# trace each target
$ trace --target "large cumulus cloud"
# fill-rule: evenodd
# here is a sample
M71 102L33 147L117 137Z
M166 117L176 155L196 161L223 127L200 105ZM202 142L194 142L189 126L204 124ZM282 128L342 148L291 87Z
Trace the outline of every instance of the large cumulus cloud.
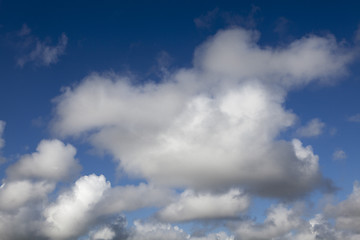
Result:
M121 77L115 74L92 74L74 87L66 89L64 93L56 98L56 114L52 124L54 132L62 136L85 136L96 148L108 150L119 162L119 166L129 175L145 179L155 184L211 191L215 192L237 186L261 196L287 198L292 198L303 195L314 189L324 185L325 181L318 170L318 158L309 147L303 147L299 140L287 141L278 138L280 134L292 125L296 117L292 111L284 107L287 91L292 88L305 85L311 82L332 82L335 77L346 72L346 65L353 56L330 35L322 37L310 35L295 41L286 47L265 48L257 44L259 32L241 29L229 29L218 33L195 50L194 67L187 69L179 69L157 83L152 82L134 83L131 78Z

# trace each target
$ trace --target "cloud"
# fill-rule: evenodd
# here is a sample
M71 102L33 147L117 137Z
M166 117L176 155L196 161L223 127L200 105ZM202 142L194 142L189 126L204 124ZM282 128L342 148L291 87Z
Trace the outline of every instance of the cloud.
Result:
M161 188L146 184L142 183L137 186L119 186L115 187L110 190L105 192L102 201L98 203L95 211L97 215L110 215L115 213L119 213L125 211L130 211L135 210L146 207L161 207L165 205L170 203L173 199L175 194L173 191L163 188Z
M4 147L5 143L5 141L2 137L6 124L4 121L0 120L0 149Z
M63 94L55 99L55 116L52 123L52 129L57 135L83 137L92 143L94 147L108 151L119 161L119 167L132 177L144 178L153 184L193 189L203 191L216 191L238 187L261 196L283 198L296 198L324 185L329 180L324 180L318 168L318 157L312 151L311 147L303 147L300 141L296 140L289 142L278 138L281 133L293 125L296 115L284 107L287 92L293 88L305 85L311 82L332 83L336 77L346 73L346 66L353 56L330 35L322 37L312 35L299 39L282 48L264 48L258 45L259 32L235 28L219 32L195 50L194 68L176 70L169 74L166 79L157 83L149 82L138 84L132 82L131 78L119 76L113 73L92 74L75 86L64 90ZM319 120L314 120L316 126L323 126Z
M349 230L355 233L360 234L360 209L359 205L360 201L360 187L358 182L354 183L353 191L347 199L334 206L329 206L325 209L327 214L331 216L335 217L336 222L336 226L340 229Z
M298 214L295 210L286 208L286 207L280 204L281 205L274 206L270 209L266 218L263 224L257 224L252 221L248 221L240 223L240 225L236 227L235 232L237 237L241 239L252 240L256 240L277 239L287 234L301 225L301 220Z
M22 27L13 37L12 41L16 43L16 47L20 54L17 58L17 65L23 68L25 64L32 63L38 66L48 66L54 64L58 62L60 56L64 55L66 47L68 42L68 38L65 33L62 33L58 40L58 43L55 45L51 45L49 40L42 41L37 37L31 33L31 29L24 23Z
M91 211L95 205L100 201L103 195L104 191L110 188L110 183L106 181L105 176L88 175L90 176L84 176L77 180L75 184L71 190L60 195L58 197L56 202L45 209L44 212L45 223L43 228L44 234L52 239L69 239L77 237L83 232L84 232L94 219L91 216Z
M0 121L0 163L1 163L5 162L5 158L2 155L2 148L4 147L5 143L5 141L2 136L6 125L6 122L5 122L1 120Z
M225 218L234 218L238 217L238 214L246 210L250 204L250 198L238 189L231 189L228 193L221 194L199 193L189 190L183 192L177 201L167 206L159 212L158 217L162 220L168 222L173 222L197 220L201 220Z
M304 137L313 137L321 135L324 127L325 127L325 123L323 123L320 119L316 118L311 120L304 126L299 128L296 132L299 136Z
M360 113L359 113L357 114L356 114L352 116L348 117L348 119L347 120L351 122L360 122Z
M29 202L41 199L46 199L48 193L52 192L55 188L55 184L44 181L37 182L33 182L26 180L19 180L21 181L16 181L5 183L0 187L0 210L14 210L18 209L24 205L29 203Z
M72 145L68 144L66 145L58 140L42 140L37 147L37 152L27 155L22 156L19 161L7 169L7 174L10 179L21 179L25 178L42 179L54 181L68 180L77 175L81 168L78 162L75 158L76 150Z
M343 151L343 150L339 149L335 151L334 152L332 156L334 160L339 160L346 159L347 157L346 153Z
M217 16L219 12L219 10L220 9L216 8L211 11L208 11L205 15L201 15L200 17L194 19L194 22L197 28L205 28L209 29L211 26L213 22Z
M248 79L259 79L265 82L275 83L280 84L285 87L291 87L306 84L313 81L324 82L331 82L331 79L342 74L346 73L345 65L352 60L353 56L348 50L341 47L332 35L322 37L310 35L294 41L285 47L279 48L262 48L257 43L260 36L260 32L240 29L231 29L224 31L219 31L214 37L203 44L196 50L194 62L196 67L215 75L224 79L235 79L239 80Z

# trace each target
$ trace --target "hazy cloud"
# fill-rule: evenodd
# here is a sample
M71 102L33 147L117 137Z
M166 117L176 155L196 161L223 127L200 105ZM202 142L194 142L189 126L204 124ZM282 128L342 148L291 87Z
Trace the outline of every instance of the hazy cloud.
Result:
M5 159L2 155L2 148L3 148L5 144L5 140L3 138L3 134L6 124L4 121L0 120L0 163L2 163L6 160Z
M194 19L194 22L197 28L210 28L213 22L217 16L219 12L219 10L220 9L216 8L212 10L207 12L205 15L201 15L200 17Z
M296 132L299 136L304 137L313 137L321 135L325 126L325 122L324 124L320 119L316 118L311 120L304 126L299 128Z
M334 152L332 156L334 160L339 160L346 159L347 157L346 153L343 151L343 150L339 149L335 151Z
M68 42L68 38L65 33L62 33L58 40L58 43L55 45L51 45L51 40L47 39L43 41L41 40L31 32L31 29L25 24L23 24L22 28L13 36L11 41L14 42L19 54L17 57L17 66L23 67L25 64L32 63L37 66L48 66L54 64L58 62L60 56L64 55L66 47Z
M359 113L357 114L356 114L352 116L348 117L348 119L347 120L351 122L360 122L360 113Z

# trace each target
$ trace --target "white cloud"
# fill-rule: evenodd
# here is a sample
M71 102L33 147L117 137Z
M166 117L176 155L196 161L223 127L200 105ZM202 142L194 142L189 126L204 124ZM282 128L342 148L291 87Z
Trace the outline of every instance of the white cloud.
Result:
M49 41L42 41L38 39L38 38L31 34L31 30L25 23L17 34L20 39L19 42L19 48L21 48L21 55L17 59L17 65L21 67L28 63L33 63L39 66L48 66L58 62L60 56L64 55L66 47L68 42L68 38L66 34L62 33L58 40L57 44L53 46L49 45Z
M325 123L323 123L320 119L316 118L311 120L304 126L299 128L296 132L299 136L304 137L313 137L321 135L324 127L325 127Z
M346 159L347 157L346 153L343 151L343 150L339 149L335 151L334 152L332 156L334 160L339 160Z
M177 226L173 226L169 224L155 223L142 223L139 221L135 221L133 230L131 228L130 234L127 240L234 240L234 236L228 236L225 232L213 233L206 236L200 237L193 237L188 234L182 229Z
M228 192L223 194L199 193L195 193L194 191L188 190L183 192L177 201L167 206L158 213L158 216L161 220L169 222L183 221L200 220L223 218L234 218L238 217L240 213L246 210L250 204L250 198L239 190L237 189L232 189Z
M293 209L289 209L282 205L278 205L271 208L268 213L267 217L263 224L257 224L252 221L247 221L240 223L235 230L236 236L241 239L252 240L258 240L277 239L281 237L285 236L294 229L298 228L301 224L301 219L297 212Z
M176 225L175 227L170 225L171 224L149 223L142 223L138 221L134 221L134 228L131 233L128 239L129 240L182 240L189 239L189 238L188 234L178 227Z
M27 205L34 200L45 199L47 198L47 194L53 191L55 187L55 183L49 183L44 181L38 182L33 182L26 180L19 180L21 181L16 181L5 183L0 187L0 210L14 210L18 209L26 204Z
M113 240L116 235L116 233L110 228L106 226L105 226L90 234L90 240Z
M297 140L292 143L278 139L279 134L293 124L296 115L284 108L286 94L289 88L315 81L328 82L346 71L346 66L352 56L338 44L332 36L320 37L311 35L295 41L285 48L263 48L257 44L258 32L239 29L230 29L219 33L198 48L195 54L195 68L178 70L159 83L134 84L130 79L111 74L92 74L75 87L66 89L64 93L56 99L56 115L53 121L53 130L58 134L64 136L84 136L97 148L108 150L120 162L120 167L130 175L146 179L152 183L176 187L184 187L199 190L215 190L237 186L262 196L290 198L305 194L324 183L318 168L318 158L309 147L303 148ZM314 120L317 132L324 125L318 120ZM300 158L300 152L310 152L305 158Z
M51 180L54 181L67 180L77 175L81 168L76 159L75 160L76 149L70 144L65 145L65 144L58 140L42 140L37 147L37 152L27 155L22 156L19 161L7 169L7 173L10 179L15 179L30 178Z
M360 122L360 113L359 113L357 114L356 114L352 116L348 117L348 119L347 120L351 122Z
M72 239L81 235L91 224L95 220L92 211L94 207L102 198L105 191L110 188L110 183L106 181L105 176L88 175L90 176L84 176L77 180L72 189L59 195L56 202L45 209L43 214L45 219L44 228L43 227L44 234L52 239Z
M352 59L352 55L346 49L342 49L335 39L332 35L322 37L310 35L294 41L286 47L280 48L260 47L257 43L261 34L256 31L249 31L241 29L229 29L231 30L220 31L211 39L197 49L194 60L195 66L209 73L236 79L250 79L257 78L267 82L276 82L287 87L306 84L312 81L327 81L333 77L346 72L345 65Z

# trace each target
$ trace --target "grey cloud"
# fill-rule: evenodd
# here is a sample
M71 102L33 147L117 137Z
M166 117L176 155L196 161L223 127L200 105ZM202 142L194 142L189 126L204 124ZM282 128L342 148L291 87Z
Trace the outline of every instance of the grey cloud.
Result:
M221 194L199 193L189 190L184 191L181 195L178 200L170 204L158 212L158 218L166 222L176 222L196 220L218 219L225 218L238 218L240 213L246 211L250 204L250 197L246 195L238 189L231 189L228 193Z

